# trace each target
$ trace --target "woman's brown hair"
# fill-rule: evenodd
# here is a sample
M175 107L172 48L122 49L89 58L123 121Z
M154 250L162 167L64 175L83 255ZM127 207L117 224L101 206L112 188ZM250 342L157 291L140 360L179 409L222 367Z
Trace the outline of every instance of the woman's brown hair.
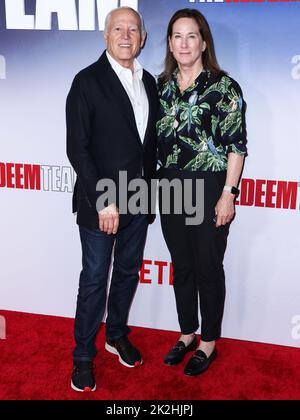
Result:
M179 19L184 18L191 18L195 20L198 25L200 34L201 34L203 40L206 44L206 48L202 56L204 70L209 70L216 74L225 75L226 73L225 71L221 70L216 57L213 39L209 25L206 19L198 10L194 9L185 8L177 11L172 17L169 23L167 31L167 48L165 62L165 67L164 71L160 77L160 82L164 83L170 80L174 71L177 67L177 63L170 50L169 44L169 40L173 33L173 26L175 22Z

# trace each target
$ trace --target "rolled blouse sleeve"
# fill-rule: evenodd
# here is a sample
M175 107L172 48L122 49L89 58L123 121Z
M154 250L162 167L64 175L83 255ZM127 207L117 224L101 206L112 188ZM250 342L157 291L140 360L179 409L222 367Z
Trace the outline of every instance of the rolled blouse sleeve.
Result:
M246 107L246 103L244 100L242 91L238 83L228 76L224 76L222 81L223 89L223 97L218 105L219 111L219 125L221 142L227 153L235 153L241 155L247 155L247 137L245 117Z

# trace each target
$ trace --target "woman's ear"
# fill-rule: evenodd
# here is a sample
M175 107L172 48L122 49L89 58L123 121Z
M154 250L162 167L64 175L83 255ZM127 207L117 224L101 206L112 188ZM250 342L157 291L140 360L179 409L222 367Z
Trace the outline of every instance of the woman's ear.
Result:
M171 38L169 35L168 40L170 52L173 52L171 44Z

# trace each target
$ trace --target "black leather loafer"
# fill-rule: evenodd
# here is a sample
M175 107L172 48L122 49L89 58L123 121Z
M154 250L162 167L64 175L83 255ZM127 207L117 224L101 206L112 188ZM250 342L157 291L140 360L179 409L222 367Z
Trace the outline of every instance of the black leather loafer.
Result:
M184 374L190 376L195 376L200 374L206 371L210 365L215 359L217 356L217 352L216 348L215 348L209 357L202 351L201 350L197 350L191 358L187 364L184 370Z
M179 340L176 344L165 357L164 359L164 363L168 365L175 365L181 362L184 358L184 357L188 352L193 351L197 348L197 340L195 335L191 343L187 346L185 346L184 342L180 341Z

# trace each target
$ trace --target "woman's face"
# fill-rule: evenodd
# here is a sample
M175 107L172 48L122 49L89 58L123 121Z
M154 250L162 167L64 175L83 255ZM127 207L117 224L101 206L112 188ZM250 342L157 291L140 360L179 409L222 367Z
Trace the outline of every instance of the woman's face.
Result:
M174 57L179 65L188 67L192 67L196 64L202 64L202 54L206 48L206 44L203 40L199 30L198 24L196 22L193 18L180 18L174 23L173 28L173 32L171 37L169 37L169 43L170 49Z

